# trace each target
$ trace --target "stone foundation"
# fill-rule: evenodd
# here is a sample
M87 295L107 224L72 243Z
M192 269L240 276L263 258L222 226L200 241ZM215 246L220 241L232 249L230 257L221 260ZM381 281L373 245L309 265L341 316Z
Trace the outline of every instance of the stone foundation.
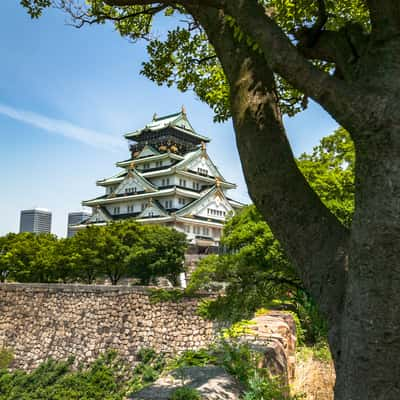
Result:
M143 347L150 348L173 355L188 349L197 349L207 346L214 340L217 329L215 324L198 316L196 311L199 299L184 299L178 303L170 302L151 304L149 289L142 287L45 284L0 284L0 348L5 347L13 350L15 357L12 367L31 370L50 357L59 360L74 356L77 362L87 363L96 359L98 355L110 349L115 349L126 360L133 363L138 350Z

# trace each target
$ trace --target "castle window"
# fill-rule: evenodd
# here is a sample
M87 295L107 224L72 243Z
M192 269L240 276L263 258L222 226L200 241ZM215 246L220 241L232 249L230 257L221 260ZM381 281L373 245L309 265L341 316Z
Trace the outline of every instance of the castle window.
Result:
M199 168L201 167L197 168L197 172L201 175L207 176L208 174L208 170L203 168Z
M132 187L128 188L125 188L125 193L127 194L132 193L136 193L137 189L136 187Z
M185 205L186 204L186 200L183 198L178 198L178 203L181 205Z
M127 208L127 212L129 213L133 213L134 211L134 205L128 205Z
M165 208L167 209L171 209L172 207L172 200L166 200L165 203Z
M113 209L113 213L114 215L118 215L120 212L120 207L114 207Z
M186 187L186 180L184 179L179 179L179 186L184 187Z
M146 207L146 203L141 203L141 210L143 211Z
M161 186L168 186L170 182L170 179L168 178L163 178L161 182Z
M203 227L202 232L203 230L203 235L205 236L209 236L209 228L207 227Z

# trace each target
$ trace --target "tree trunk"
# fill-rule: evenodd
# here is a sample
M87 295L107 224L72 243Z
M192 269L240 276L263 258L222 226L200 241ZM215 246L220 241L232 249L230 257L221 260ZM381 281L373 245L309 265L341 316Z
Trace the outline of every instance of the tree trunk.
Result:
M350 257L344 314L342 318L341 356L336 364L337 379L335 400L363 400L367 399L400 400L400 126L381 132L368 132L356 139L356 208L352 226L349 253Z

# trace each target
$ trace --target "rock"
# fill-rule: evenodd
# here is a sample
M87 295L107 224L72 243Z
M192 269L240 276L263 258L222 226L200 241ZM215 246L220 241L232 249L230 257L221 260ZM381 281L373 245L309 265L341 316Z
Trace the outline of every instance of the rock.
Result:
M247 343L255 350L260 351L264 355L260 361L259 368L268 368L272 375L279 376L288 384L292 383L295 377L295 362L296 340L296 327L292 316L284 311L271 311L267 314L258 316L251 320L252 325L250 327L252 333L246 333L241 339L241 341Z
M142 390L131 395L130 400L168 400L172 394L174 390L182 386L189 386L198 390L203 398L209 400L238 400L240 395L240 387L236 380L221 367L213 366L206 366L204 367L187 367L172 371L170 374L160 378L152 385Z

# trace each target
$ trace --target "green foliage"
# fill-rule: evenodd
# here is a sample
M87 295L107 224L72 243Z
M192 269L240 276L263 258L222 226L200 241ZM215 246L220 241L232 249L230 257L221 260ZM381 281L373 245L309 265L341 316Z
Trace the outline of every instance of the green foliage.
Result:
M208 318L217 318L232 321L238 321L244 318L251 317L256 310L276 298L287 298L290 291L300 287L300 282L293 268L287 260L278 242L273 236L270 229L254 206L248 206L243 209L226 223L221 243L229 252L220 256L211 255L201 260L197 268L192 275L188 289L190 291L215 287L215 282L226 283L224 296L220 296L213 302L200 303L199 313Z
M157 354L153 349L149 348L142 348L138 353L137 357L139 362L135 367L133 371L133 376L129 382L129 392L134 392L139 390L155 381L159 377L161 373L166 367L166 360L164 354Z
M200 394L197 390L192 388L188 386L184 386L175 390L172 394L170 399L173 400L201 400L201 398Z
M53 282L57 280L56 272L54 270L53 265L59 263L58 243L57 239L54 235L46 234L20 233L22 234L8 234L0 239L0 272L2 280L7 279L17 280L21 282Z
M312 346L298 346L297 349L296 356L298 360L306 360L310 358L316 359L316 360L328 363L332 361L332 357L327 341L322 341Z
M296 395L292 396L289 394L290 390L281 383L279 379L271 377L264 377L256 372L253 377L250 378L248 382L248 387L244 394L243 400L298 400L306 398L302 395Z
M171 370L175 369L192 366L197 366L202 367L208 365L216 364L218 360L214 354L208 349L200 349L195 351L193 350L188 350L184 352L179 356L170 362L167 368Z
M153 289L149 289L150 293L150 302L153 304L165 302L178 302L182 300L185 295L184 291L183 290L175 289L170 290L151 288Z
M143 284L148 284L161 276L167 277L173 284L177 284L179 273L183 271L183 260L187 244L185 235L167 227L152 225L140 225L134 221L115 222L105 226L97 226L93 225L81 230L71 238L58 240L54 235L44 234L36 235L31 233L9 234L0 238L0 282L6 279L22 282L64 282L75 281L91 284L98 278L103 280L106 276L113 284L117 284L120 279L126 277L138 279Z
M298 337L299 344L305 343L309 345L321 343L325 343L328 332L328 328L326 320L321 314L317 306L311 297L303 290L299 290L294 294L293 303L296 307L294 315L296 315L301 325Z
M312 154L303 154L299 157L298 162L299 167L307 180L320 197L325 204L342 223L349 227L351 223L354 210L354 178L355 156L354 145L347 131L341 127L332 134L322 139L319 145L314 148Z
M233 324L228 328L223 329L221 332L222 337L226 340L238 338L244 335L255 333L252 329L253 326L254 328L254 322L247 320L242 320Z
M35 370L31 373L20 371L9 372L5 370L0 370L0 400L123 400L127 383L124 377L126 373L126 366L119 361L115 353L108 353L97 360L87 369L82 369L75 371L72 370L72 359L62 362L58 362L50 360L42 364Z
M139 225L140 231L140 238L139 245L128 259L130 274L140 280L141 284L147 285L154 282L157 277L163 276L168 278L172 284L177 285L180 272L184 272L184 256L187 246L186 235L173 229L167 227L156 225Z
M262 354L251 349L249 345L241 343L236 338L230 337L228 340L222 337L219 341L208 349L202 349L198 351L192 351L186 352L174 360L168 365L168 369L175 369L192 366L218 365L223 367L226 371L237 379L243 387L245 394L244 399L262 399L269 400L276 399L297 400L297 398L293 398L288 395L288 388L278 379L271 378L268 371L262 368L258 368L258 364Z
M9 367L14 359L14 352L10 349L5 348L1 348L0 351L0 370L9 368Z
M208 42L205 33L201 31L192 32L179 26L176 29L169 31L165 40L154 39L149 42L147 49L150 59L143 63L142 74L160 85L165 84L170 87L175 84L180 91L184 92L193 89L197 96L208 104L215 111L215 121L224 121L230 116L229 105L229 86L213 48Z
M0 400L124 400L129 392L140 389L156 380L165 366L164 356L156 353L150 349L142 349L138 355L139 362L133 370L117 356L117 352L111 351L101 356L87 368L80 367L76 369L72 368L73 362L72 358L66 361L58 362L51 360L43 363L31 373L27 373L20 370L10 372L5 369L0 368Z

